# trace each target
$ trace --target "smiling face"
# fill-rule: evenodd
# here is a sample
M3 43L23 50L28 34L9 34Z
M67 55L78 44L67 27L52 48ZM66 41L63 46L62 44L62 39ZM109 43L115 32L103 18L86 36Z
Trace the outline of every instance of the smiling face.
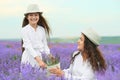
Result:
M33 25L37 25L37 24L39 20L39 13L29 13L27 17L27 18L29 22L29 24Z
M82 52L84 51L84 44L85 38L83 34L82 33L78 41L78 45L77 49Z

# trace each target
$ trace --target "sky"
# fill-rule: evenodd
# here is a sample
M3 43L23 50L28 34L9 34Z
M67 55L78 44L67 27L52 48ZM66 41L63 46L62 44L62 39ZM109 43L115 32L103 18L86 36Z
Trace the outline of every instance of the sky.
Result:
M21 37L20 33L21 29L22 22L24 17L24 14L29 4L38 4L40 8L41 11L43 11L43 15L47 21L52 31L50 37L67 38L74 37L79 37L81 32L82 31L87 28L90 27L91 27L102 36L120 36L120 0L1 0L0 3L0 39L20 39Z

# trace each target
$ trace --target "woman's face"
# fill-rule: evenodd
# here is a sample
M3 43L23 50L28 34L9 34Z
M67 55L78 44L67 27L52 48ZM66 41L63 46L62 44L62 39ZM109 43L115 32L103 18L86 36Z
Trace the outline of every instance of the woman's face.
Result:
M27 18L29 22L29 24L34 25L36 25L38 23L39 19L39 13L32 13L28 14Z
M78 45L77 49L80 51L84 51L84 41L85 39L83 34L81 34L80 39L78 41Z

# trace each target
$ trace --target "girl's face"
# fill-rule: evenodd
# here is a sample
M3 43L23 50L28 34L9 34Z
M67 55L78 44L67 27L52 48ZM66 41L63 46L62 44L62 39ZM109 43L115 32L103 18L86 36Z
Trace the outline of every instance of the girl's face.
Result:
M39 13L32 13L28 14L27 18L29 22L29 24L34 25L36 25L38 23L39 19Z
M77 49L82 52L83 50L84 52L84 41L85 39L83 34L81 34L80 39L78 41L78 45Z

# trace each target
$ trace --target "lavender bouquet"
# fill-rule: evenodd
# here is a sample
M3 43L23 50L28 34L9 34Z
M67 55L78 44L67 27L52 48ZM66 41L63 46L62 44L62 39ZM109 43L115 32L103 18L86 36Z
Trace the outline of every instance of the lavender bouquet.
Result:
M47 69L58 67L60 68L60 57L57 55L54 56L54 58L51 58L46 55L42 55L43 62L44 61L47 65Z

